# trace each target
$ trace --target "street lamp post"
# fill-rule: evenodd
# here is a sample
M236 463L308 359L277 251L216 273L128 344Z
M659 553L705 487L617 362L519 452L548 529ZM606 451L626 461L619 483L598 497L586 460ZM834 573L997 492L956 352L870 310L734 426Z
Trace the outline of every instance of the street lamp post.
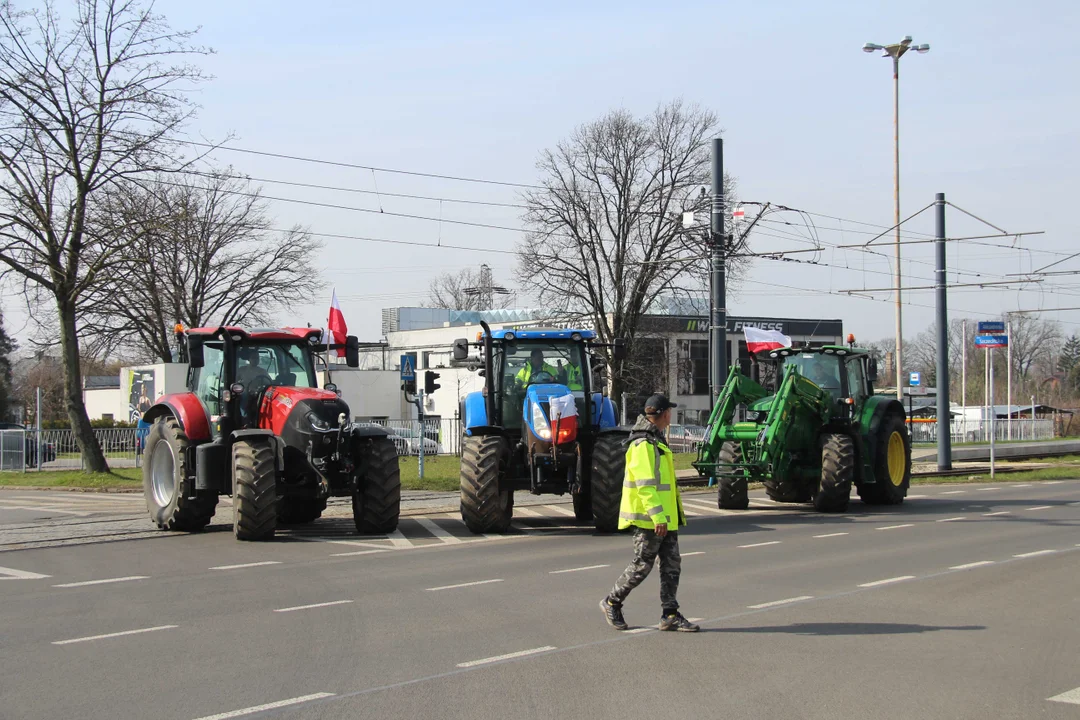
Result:
M902 327L900 231L899 180L899 89L898 70L900 58L909 50L914 50L919 53L927 53L930 48L928 44L912 45L912 36L907 36L898 43L885 46L867 42L862 49L869 54L878 50L883 51L883 56L892 58L893 64L894 94L894 212L895 234L895 316L896 346L895 357L897 398L903 400Z

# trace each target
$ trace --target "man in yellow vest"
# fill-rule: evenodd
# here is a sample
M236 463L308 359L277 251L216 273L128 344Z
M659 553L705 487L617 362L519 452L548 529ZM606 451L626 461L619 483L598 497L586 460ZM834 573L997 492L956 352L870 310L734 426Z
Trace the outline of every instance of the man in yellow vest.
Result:
M516 373L515 380L519 386L524 387L528 385L533 375L543 372L550 374L554 381L558 373L557 369L545 362L543 351L538 348L531 351L530 360Z
M566 365L562 367L562 379L565 383L571 392L584 390L582 375L582 369L571 360Z
M671 423L671 409L677 406L664 395L657 394L647 399L644 416L640 416L630 435L630 444L626 454L626 465L619 518L619 529L633 527L634 557L609 594L599 603L608 623L620 631L628 628L622 614L622 605L629 593L649 576L657 556L660 560L660 593L662 615L658 628L663 631L697 632L700 628L686 619L680 612L676 597L681 571L681 559L678 543L678 528L687 524L676 482L672 453L665 441L664 432Z

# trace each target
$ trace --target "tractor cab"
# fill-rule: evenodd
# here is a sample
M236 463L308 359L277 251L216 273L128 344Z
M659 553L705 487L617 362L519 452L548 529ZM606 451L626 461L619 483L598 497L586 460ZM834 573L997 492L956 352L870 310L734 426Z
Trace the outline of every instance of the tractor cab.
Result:
M764 377L769 378L763 384L776 390L788 372L795 372L812 382L832 398L833 418L849 417L861 407L867 398L873 395L872 384L877 376L876 361L870 357L867 350L850 347L828 345L820 347L786 348L759 352L756 361L766 365Z
M587 417L586 402L590 395L592 380L589 358L584 348L584 342L567 339L522 339L501 344L495 353L500 369L496 392L500 396L504 426L524 429L523 422L533 420L524 414L528 396L550 398L555 392L563 396L570 394L574 396L578 416Z

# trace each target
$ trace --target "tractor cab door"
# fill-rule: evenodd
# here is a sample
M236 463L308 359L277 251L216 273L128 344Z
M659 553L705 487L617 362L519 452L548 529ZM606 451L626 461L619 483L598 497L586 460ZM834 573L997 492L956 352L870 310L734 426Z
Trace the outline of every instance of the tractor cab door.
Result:
M211 419L210 425L212 436L216 439L218 432L218 425L216 420L227 412L223 398L225 387L224 347L221 342L209 342L202 345L203 364L199 367L192 367L189 371L188 383L190 391L195 394Z
M864 357L851 357L846 360L847 394L853 399L856 410L862 407L868 397L873 394L866 370L866 361Z

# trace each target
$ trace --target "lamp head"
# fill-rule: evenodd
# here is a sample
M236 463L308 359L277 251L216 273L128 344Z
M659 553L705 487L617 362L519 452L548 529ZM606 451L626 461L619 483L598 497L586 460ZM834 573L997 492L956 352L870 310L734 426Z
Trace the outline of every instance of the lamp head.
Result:
M929 44L923 44L915 47L915 49L918 53L923 54L929 52L930 48Z
M866 43L862 48L864 52L871 53L877 50L882 49L882 46L872 43Z

